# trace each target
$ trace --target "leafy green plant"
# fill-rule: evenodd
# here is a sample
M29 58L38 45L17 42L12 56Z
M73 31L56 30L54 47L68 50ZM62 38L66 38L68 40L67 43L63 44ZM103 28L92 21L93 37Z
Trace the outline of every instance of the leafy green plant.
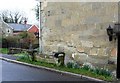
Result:
M73 68L78 69L80 68L79 64L78 64L74 62L69 62L65 65L69 68Z
M8 49L6 48L0 48L0 53L7 54L8 53Z
M74 64L73 68L78 69L80 68L79 64L75 63Z
M89 70L90 70L90 69L89 65L84 65L83 64L82 69Z
M18 56L17 60L22 61L32 61L30 56L22 54L19 56Z
M36 65L45 66L45 67L53 68L58 70L61 70L61 71L67 71L67 72L77 73L78 74L86 75L91 77L98 78L103 80L106 80L106 81L112 81L113 79L112 76L107 76L107 75L105 76L105 75L100 75L100 74L95 73L96 70L94 68L91 73L91 70L88 71L87 66L85 66L86 69L84 69L81 67L77 69L75 68L76 63L73 63L73 62L68 62L67 64L68 64L67 66L62 66L62 67L61 66L58 66L56 64L50 63L44 61L37 61L35 62L35 61L30 61L25 59L23 61L22 59L19 59L20 61L22 61L22 62L27 62L28 63ZM99 71L99 68L97 68L97 71ZM68 68L68 66L70 67ZM87 69L87 70L86 69ZM94 71L94 72L93 72Z
M20 52L22 53L13 54L13 56L28 56L28 53L25 51Z
M106 69L103 68L99 69L101 68L96 68L94 72L97 74L105 76L111 76L112 75L111 72Z
M73 62L69 62L65 65L69 68L73 68L74 67L74 63Z
M67 66L58 66L55 64L44 61L47 59L43 60L37 61L31 61L30 57L25 56L27 55L21 57L20 56L19 61L21 61L26 62L31 64L43 66L56 69L69 72L80 74L85 75L92 77L97 78L104 80L111 81L113 80L113 78L111 74L111 72L104 68L101 68L95 67L90 64L85 64L81 67L82 66L78 66L80 65L74 62L69 62L65 65Z
M19 43L20 37L18 36L8 36L4 38L3 37L2 43L3 47L2 45L3 48L15 47L19 47L20 46Z

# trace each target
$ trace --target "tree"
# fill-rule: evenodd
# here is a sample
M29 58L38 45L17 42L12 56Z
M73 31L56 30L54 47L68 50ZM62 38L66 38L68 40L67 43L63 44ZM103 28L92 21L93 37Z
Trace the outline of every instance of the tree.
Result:
M35 37L34 33L25 32L21 32L19 35L21 39L21 42L20 43L24 44L28 47L26 48L29 48L30 44L34 45L36 41L37 38Z
M8 23L8 15L7 11L3 11L1 14L1 16L4 22Z
M39 5L37 4L35 9L36 19L39 20Z
M4 22L9 23L22 23L26 18L18 11L13 12L8 10L4 10L3 12L2 10L1 16Z

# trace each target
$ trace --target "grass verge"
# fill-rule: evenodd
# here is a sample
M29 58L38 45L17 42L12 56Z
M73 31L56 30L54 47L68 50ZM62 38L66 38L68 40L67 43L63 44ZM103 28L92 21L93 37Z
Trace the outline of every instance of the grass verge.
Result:
M0 48L0 53L7 54L8 53L8 49L6 48Z
M44 61L39 61L35 62L28 60L22 59L18 59L18 61L20 61L32 64L36 65L41 66L52 68L59 70L64 71L70 72L83 75L88 76L95 78L96 78L106 81L113 81L113 80L112 76L106 76L100 75L90 71L80 68L81 69L69 68L65 66L57 66L56 64L52 63L48 63Z

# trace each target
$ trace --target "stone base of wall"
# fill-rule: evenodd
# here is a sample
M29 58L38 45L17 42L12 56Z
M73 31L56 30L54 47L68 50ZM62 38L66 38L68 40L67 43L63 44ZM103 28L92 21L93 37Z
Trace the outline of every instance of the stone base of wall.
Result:
M108 55L109 53L106 53L108 51L104 49L106 48L80 48L81 47L77 48L73 47L68 47L64 45L63 47L62 44L60 48L60 46L55 46L55 45L53 46L48 46L44 47L44 53L48 55L50 55L53 53L51 52L56 52L61 51L61 50L65 52L66 56L66 57L70 58L66 60L69 60L65 62L68 62L74 60L76 62L80 64L86 63L87 62L93 64L95 66L99 66L103 67L107 65L108 65L108 61L110 61L114 62L115 65L117 61L116 56L112 56L110 55L110 56ZM111 54L111 50L110 53L110 54ZM106 55L104 54L108 54L107 55ZM97 49L97 51L95 50ZM112 53L113 55L113 52Z

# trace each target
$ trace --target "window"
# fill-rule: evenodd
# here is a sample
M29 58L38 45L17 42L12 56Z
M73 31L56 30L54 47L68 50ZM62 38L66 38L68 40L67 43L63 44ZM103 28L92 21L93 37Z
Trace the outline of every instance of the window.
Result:
M8 29L8 34L10 32Z
M50 11L48 11L48 16L50 16Z

